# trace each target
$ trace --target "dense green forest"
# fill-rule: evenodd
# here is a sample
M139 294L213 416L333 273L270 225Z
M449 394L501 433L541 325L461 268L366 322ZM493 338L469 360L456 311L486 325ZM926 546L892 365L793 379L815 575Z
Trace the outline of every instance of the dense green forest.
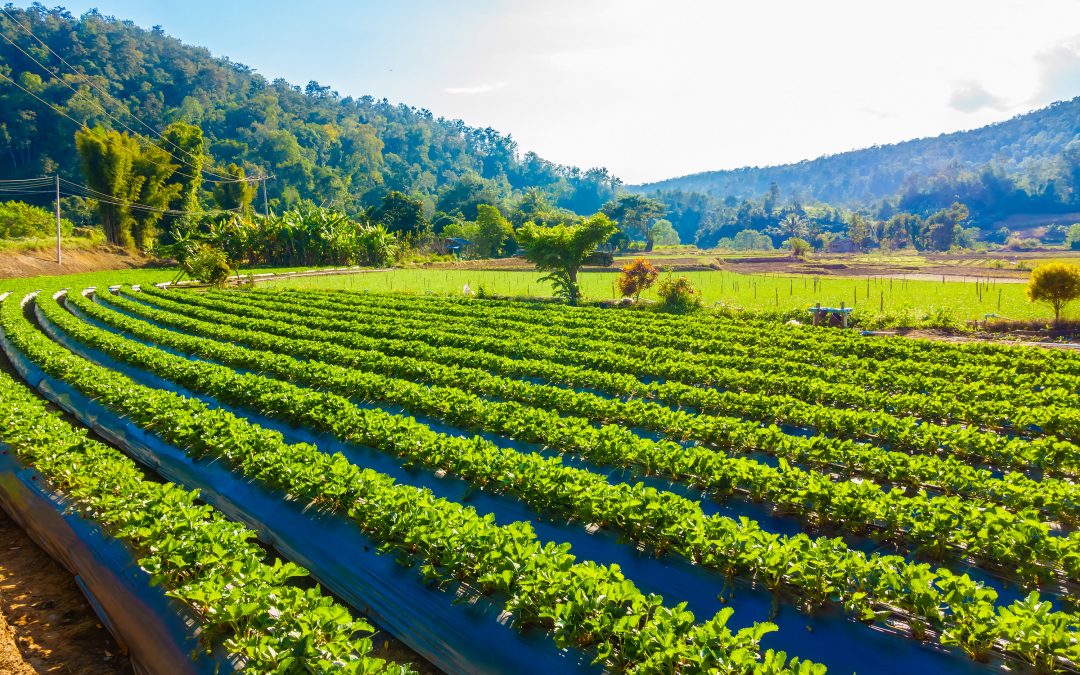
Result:
M307 200L355 215L378 204L390 192L397 191L420 199L428 219L440 212L468 220L476 219L478 203L509 204L520 200L527 188L535 188L546 203L581 214L593 213L613 197L621 182L602 168L585 170L553 164L532 153L521 154L511 136L435 116L430 111L367 96L346 98L313 80L302 88L280 79L271 81L243 65L165 35L159 27L149 30L92 11L80 17L36 4L23 11L8 4L0 18L0 139L0 177L28 178L56 172L74 182L85 182L73 137L81 125L148 133L135 118L158 130L178 121L201 127L207 154L203 168L217 175L275 175L266 183L270 209L285 210ZM214 184L204 180L202 196L209 202ZM25 24L45 45L21 30L15 21ZM51 49L78 72L73 72L47 49Z

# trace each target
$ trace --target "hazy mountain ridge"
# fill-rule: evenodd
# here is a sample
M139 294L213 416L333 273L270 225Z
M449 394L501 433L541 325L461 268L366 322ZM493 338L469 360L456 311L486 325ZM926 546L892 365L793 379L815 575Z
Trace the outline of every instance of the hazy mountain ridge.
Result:
M836 205L857 206L888 198L942 172L978 171L988 166L1008 176L1037 180L1072 141L1080 143L1080 101L1080 96L1000 122L975 129L834 154L790 164L704 172L628 187L635 192L647 192L676 190L705 193L715 197L753 198L765 194L774 181L782 193L806 201L827 202Z

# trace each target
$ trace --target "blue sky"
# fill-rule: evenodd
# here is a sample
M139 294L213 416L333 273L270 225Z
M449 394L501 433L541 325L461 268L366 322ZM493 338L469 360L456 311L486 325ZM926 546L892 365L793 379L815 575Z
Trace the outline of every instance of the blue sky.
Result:
M1080 94L1080 0L910 0L903 2L768 0L560 0L374 1L96 0L62 3L75 15L91 7L148 28L159 24L169 34L245 64L269 78L282 77L301 86L313 79L346 95L372 94L512 134L522 147L554 161L586 167L605 166L631 183L705 170L791 162L849 149L979 126Z

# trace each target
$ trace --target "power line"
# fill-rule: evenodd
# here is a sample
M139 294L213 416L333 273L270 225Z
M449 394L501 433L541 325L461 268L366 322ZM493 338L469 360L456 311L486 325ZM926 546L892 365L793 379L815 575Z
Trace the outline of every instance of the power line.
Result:
M160 149L183 166L189 166L198 170L221 178L220 180L201 178L205 182L220 184L260 181L262 177L240 178L232 176L227 176L205 169L200 169L190 162L186 162L160 146L153 146ZM51 77L56 79L62 84L77 94L82 93L27 52L5 35L0 33L5 40L37 65ZM39 38L27 29L16 19L10 16L4 8L0 6L0 10L64 63L79 77L98 92L103 91L85 76L79 73ZM97 100L89 98L106 116L130 132L136 140L153 145L138 132L114 116ZM45 104L50 106L57 112L80 126L85 126L85 122L78 122L52 104L45 101L20 85L13 79L5 75L4 77L25 92ZM194 155L173 143L125 108L121 102L110 96L125 112L145 126L164 141L186 153L190 156ZM195 180L196 176L180 171L178 167L173 167L173 173ZM151 163L163 168L168 166L147 158Z
M85 123L74 119L56 105L43 99L17 82L12 78L1 72L0 77L4 78L24 92L77 125L81 128L86 126ZM190 178L196 178L196 176L179 171L175 165L168 165L146 158L146 161L159 167L167 169L171 168L173 173ZM141 139L141 136L136 136L137 139Z
M0 11L23 30L27 34L43 46L47 51L58 59L74 74L93 89L111 100L127 114L162 140L190 157L195 158L195 154L175 144L124 106L121 102L106 91L101 89L89 78L84 74L80 73L59 54L15 17L10 14L6 8L0 6ZM191 162L186 162L174 156L166 150L166 152L182 163L186 163L192 168L227 181L233 177L197 167ZM5 35L5 39L45 70L51 74L52 72ZM95 101L107 116L123 126L134 134L139 134L109 113L102 104ZM77 90L61 78L58 79L78 94Z
M0 180L0 185L7 184L19 184L41 182L50 182L53 180L45 176L40 178L20 179L4 179Z
M199 215L237 212L240 209L212 209L205 211L187 211L172 209L164 209L139 203L120 200L114 197L107 196L84 186L62 189L62 193L71 196L78 196L113 205L122 206L136 210L147 212L153 212L171 216Z
M31 179L16 179L0 180L0 193L15 194L54 194L54 189L42 190L38 188L52 185L58 180L62 187L60 191L63 195L80 197L142 211L159 213L172 216L235 213L240 211L243 207L238 207L231 209L209 209L205 211L187 211L172 209L164 209L136 202L124 201L116 197L81 184L61 178L42 177Z

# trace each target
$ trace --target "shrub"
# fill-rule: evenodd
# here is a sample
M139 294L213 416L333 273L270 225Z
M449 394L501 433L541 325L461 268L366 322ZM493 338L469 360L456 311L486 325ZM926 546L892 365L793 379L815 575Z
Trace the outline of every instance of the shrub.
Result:
M1032 273L1026 290L1029 301L1047 304L1053 309L1055 323L1060 321L1061 312L1072 301L1080 296L1080 267L1072 264L1062 263L1050 263L1036 268Z
M205 244L201 244L190 257L188 257L184 266L189 275L198 280L219 287L223 285L231 273L229 262L225 252L220 249L214 248Z
M656 281L659 275L659 270L644 258L638 257L623 267L620 275L617 280L618 288L623 297L632 297L635 301L639 301L641 293L651 287Z
M784 243L790 249L792 257L799 258L805 258L810 252L812 248L809 242L799 237L792 237Z
M19 201L11 201L0 204L0 238L18 238L54 236L56 227L55 214L48 210ZM61 233L66 236L71 234L73 227L71 222L66 219L61 219Z
M689 279L683 276L675 277L668 276L660 282L658 292L664 308L670 311L683 313L693 311L701 306L700 292L694 289Z

